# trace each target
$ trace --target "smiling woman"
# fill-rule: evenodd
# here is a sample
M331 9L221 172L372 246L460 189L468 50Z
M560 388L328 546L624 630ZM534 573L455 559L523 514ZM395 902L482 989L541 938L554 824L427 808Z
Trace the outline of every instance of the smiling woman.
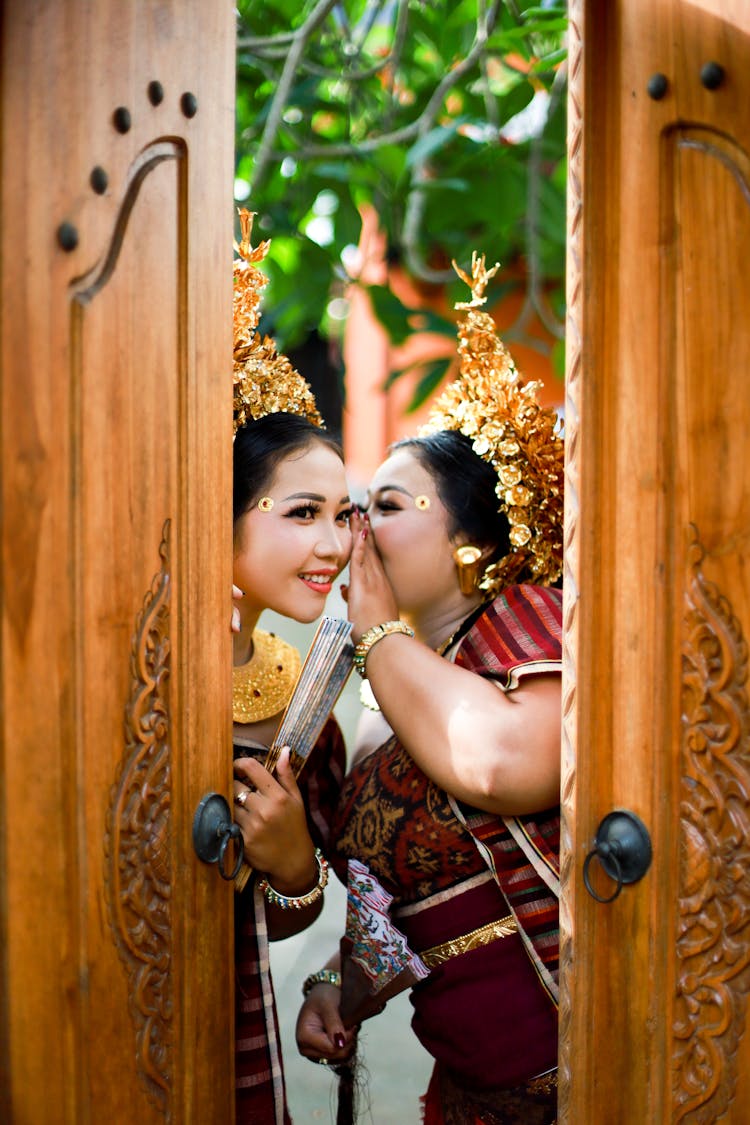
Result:
M256 331L263 277L255 265L265 248L251 249L249 216L245 212L240 257L235 264L234 439L233 458L233 577L235 585L233 704L235 776L235 819L242 832L245 863L236 880L236 1121L258 1125L288 1121L275 1003L270 973L268 942L303 930L319 915L329 871L325 854L330 842L330 823L343 778L344 746L337 724L329 719L298 783L284 749L273 774L262 763L300 672L300 655L294 647L256 626L265 609L302 623L311 623L321 614L334 581L348 561L351 545L349 518L351 510L341 448L323 429L308 385L267 338L260 339Z
M242 428L235 442L235 496L241 510L234 512L234 582L245 593L239 607L243 630L235 639L235 663L245 663L252 649L252 632L262 611L268 609L306 623L318 618L335 579L346 563L350 548L349 517L351 508L340 450L332 439L303 419L279 412ZM253 466L253 479L243 476L243 468ZM245 505L241 493L254 492Z

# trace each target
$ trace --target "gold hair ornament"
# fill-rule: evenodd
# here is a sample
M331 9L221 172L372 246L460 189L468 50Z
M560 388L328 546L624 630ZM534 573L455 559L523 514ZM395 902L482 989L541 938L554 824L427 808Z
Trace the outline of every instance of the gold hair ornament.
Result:
M553 410L542 408L537 401L538 381L528 382L521 380L509 351L498 337L492 316L478 310L486 303L485 288L499 267L485 268L485 257L473 252L471 277L453 263L455 270L471 289L472 299L454 306L464 315L458 324L460 375L438 399L420 435L446 430L459 431L472 440L473 451L492 466L498 477L496 488L500 511L505 513L510 524L510 554L486 567L478 587L494 596L520 576L542 585L556 582L562 573L564 449L560 421Z
M268 279L256 266L268 253L270 241L264 241L254 249L251 244L253 213L245 209L239 209L242 240L234 246L239 256L234 261L233 323L234 333L234 358L233 373L234 395L234 434L243 425L271 413L286 412L302 416L320 427L323 423L309 385L295 369L287 357L278 353L273 339L267 336L262 338L257 331L260 314L261 295Z

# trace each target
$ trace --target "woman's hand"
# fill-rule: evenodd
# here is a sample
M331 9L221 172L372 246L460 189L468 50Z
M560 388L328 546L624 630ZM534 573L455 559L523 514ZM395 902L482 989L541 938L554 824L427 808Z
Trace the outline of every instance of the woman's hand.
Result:
M341 989L325 982L314 985L308 994L299 1012L296 1027L296 1041L301 1054L312 1061L319 1062L323 1059L330 1063L342 1062L350 1056L355 1048L357 1029L345 1029L339 1013Z
M242 832L245 858L251 866L267 875L274 889L283 895L297 896L306 892L314 885L317 869L314 857L314 846L309 834L303 800L291 767L289 747L284 747L279 757L275 776L267 771L261 763L250 757L236 759L234 763L235 819ZM237 796L246 792L244 803L237 803Z
M349 565L349 586L342 589L348 608L348 617L353 623L353 639L355 644L367 629L375 625L398 618L398 607L389 581L386 575L372 535L367 517L355 511L349 520L353 538L352 554Z

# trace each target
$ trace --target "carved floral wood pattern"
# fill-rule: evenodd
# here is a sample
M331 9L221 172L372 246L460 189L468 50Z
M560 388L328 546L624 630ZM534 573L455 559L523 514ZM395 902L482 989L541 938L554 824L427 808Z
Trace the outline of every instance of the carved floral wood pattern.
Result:
M580 480L578 450L582 357L583 161L583 54L582 31L583 7L581 0L573 0L569 7L568 52L568 123L567 280L565 431L566 460L565 475L563 685L562 718L560 958L558 1117L560 1121L568 1121L572 1064L571 1038L574 995L573 948L573 922L575 859L576 775L577 715L576 708L576 671L578 655L578 527Z
M159 550L161 563L137 617L131 652L131 692L124 718L126 745L110 795L105 842L105 884L110 922L118 952L126 972L131 1014L134 1021L137 1071L151 1102L169 1119L169 1098L172 1075L172 1001L170 989L171 947L171 890L169 845L171 790L168 689L170 663L169 618L170 588L169 557L170 521L166 521Z
M748 650L741 626L727 598L701 573L704 553L696 534L690 547L682 655L681 869L677 945L677 988L674 1025L673 1121L715 1122L726 1111L735 1093L737 1044L744 1027L750 974L750 717L746 687Z

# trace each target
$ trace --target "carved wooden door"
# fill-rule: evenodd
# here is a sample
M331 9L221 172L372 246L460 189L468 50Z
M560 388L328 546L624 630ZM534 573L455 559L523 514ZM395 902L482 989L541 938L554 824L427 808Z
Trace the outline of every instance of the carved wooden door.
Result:
M568 1124L647 1125L658 1122L750 1121L750 1042L747 999L750 969L750 716L747 679L750 608L750 6L744 0L579 0L571 5L567 473L566 667L564 693L564 894L562 967L560 1120ZM616 808L632 811L648 828L654 855L649 871L607 904L595 901L584 886L583 869L602 818ZM604 899L618 888L595 856L588 870L593 891Z
M2 366L0 378L0 506L2 526L0 949L0 1120L20 1125L152 1122L209 1123L232 1121L232 887L193 854L192 815L205 791L230 789L231 303L234 28L232 4L199 0L56 0L6 0L2 15Z

